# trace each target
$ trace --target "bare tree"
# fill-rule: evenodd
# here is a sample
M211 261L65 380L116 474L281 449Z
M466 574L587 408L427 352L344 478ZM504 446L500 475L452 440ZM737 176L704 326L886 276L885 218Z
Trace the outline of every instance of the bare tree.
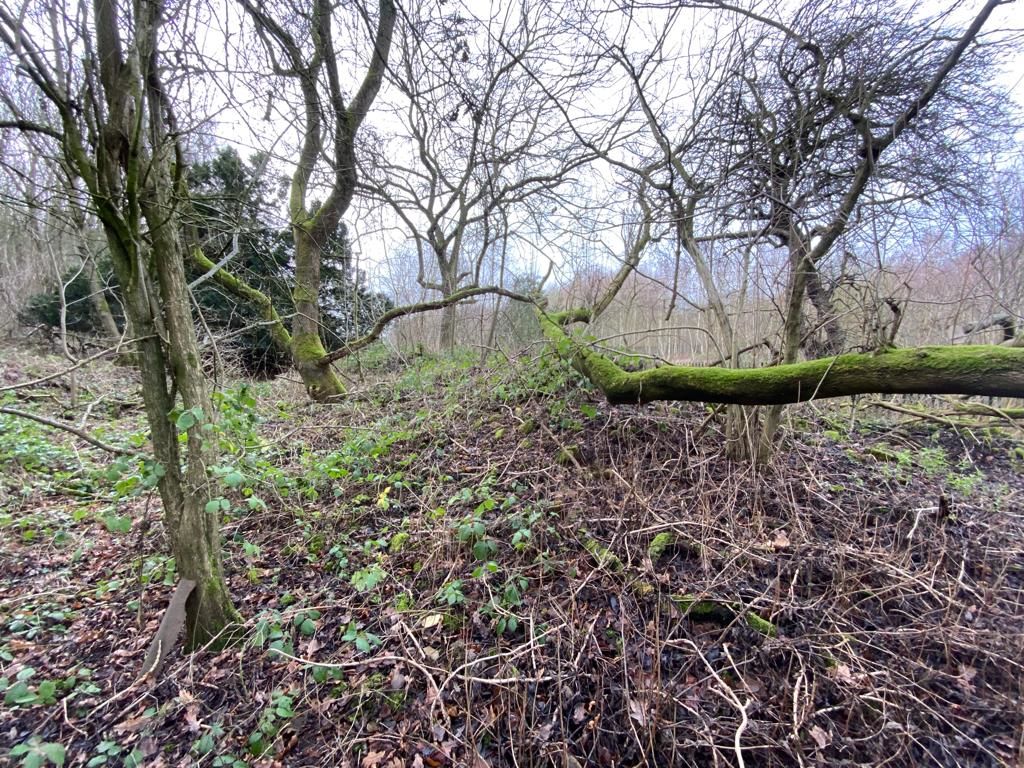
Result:
M207 469L214 461L214 446L201 428L215 417L200 362L184 271L185 246L178 221L178 200L184 196L184 159L176 140L174 114L162 81L159 31L166 7L158 0L123 8L114 0L96 0L91 15L58 3L0 6L0 40L46 108L41 120L14 111L2 122L3 128L46 136L58 143L68 164L83 181L95 213L103 228L128 314L138 338L142 391L154 452L162 472L159 484L167 530L187 595L188 642L201 644L217 637L238 618L223 578L218 517L204 511L212 493ZM182 399L177 425L167 417L175 410L175 394ZM179 443L178 428L188 433L185 445ZM4 100L10 110L17 104Z
M503 8L498 18L480 21L437 10L433 4L423 3L404 8L398 59L388 76L403 98L392 111L401 128L397 135L366 148L364 186L371 195L386 204L402 222L417 251L419 284L446 297L480 286L486 259L496 247L503 253L523 222L522 208L556 192L571 172L591 160L591 152L572 144L551 104L574 88L574 72L560 72L558 85L539 87L534 75L557 50L561 32L542 14L527 6ZM457 305L451 302L442 312L441 347L450 351L455 345Z
M641 177L664 206L662 214L674 230L678 250L700 277L708 305L733 359L738 353L730 315L710 261L725 243L736 242L733 252L748 260L753 248L775 247L786 250L788 285L782 305L783 328L777 362L795 363L805 336L803 305L808 296L826 332L825 350L836 354L846 345L818 269L827 256L866 219L896 215L904 201L962 188L971 178L958 173L969 147L952 146L954 137L982 139L1001 123L999 110L967 109L980 94L992 103L983 79L985 55L976 44L981 30L1000 1L989 0L963 33L950 34L945 14L921 19L909 9L884 12L878 4L850 5L833 14L830 5L803 5L787 20L724 2L699 3L719 13L718 19L739 19L731 34L718 32L715 49L722 57L709 78L689 91L686 108L674 109L665 69L689 58L672 46L681 12L676 5L664 7L668 20L641 51L629 51L629 26L605 44L606 54L627 77L653 144L631 144L625 152L604 154L618 168ZM728 403L783 402L753 393L727 395L710 386L704 392ZM756 451L763 456L779 421L780 410L771 410ZM672 387L646 389L642 397L672 397ZM679 385L676 394L690 396L701 388ZM966 115L974 119L969 137L960 128ZM860 387L883 386L865 380ZM730 29L716 22L714 30Z
M309 0L308 4L272 4L250 0L240 0L265 46L275 77L282 81L282 90L289 84L297 86L301 101L301 144L292 177L288 205L290 222L295 244L295 287L293 293L295 311L290 342L294 362L311 397L326 401L344 393L344 387L325 360L327 353L320 339L320 268L323 255L354 195L357 181L356 136L378 93L388 61L396 16L393 0L380 0L375 22L361 8L358 24L369 28L372 52L362 80L350 101L345 95L339 63L333 5L326 0ZM326 199L314 204L318 182L326 191Z

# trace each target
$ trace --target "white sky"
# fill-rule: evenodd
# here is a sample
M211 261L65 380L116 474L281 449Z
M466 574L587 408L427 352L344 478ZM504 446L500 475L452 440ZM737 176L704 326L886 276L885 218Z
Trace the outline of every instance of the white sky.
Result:
M247 81L229 72L240 64L237 48L241 29L249 24L240 14L236 0L215 0L209 18L200 21L198 27L204 34L198 45L206 55L227 65L221 75L204 81L200 87L209 89L205 95L211 104L225 105L215 117L216 142L234 144L246 156L255 149L268 150L283 159L294 153L297 132L289 123L289 111L286 104L271 98L273 112L269 121L263 121L268 101L267 93L253 93ZM357 199L345 218L364 269L369 267L371 281L380 284L384 256L409 238L392 216L371 215ZM1014 101L1024 110L1024 55L1017 55L1008 63L999 79ZM386 106L396 100L395 90L385 85L367 123L368 127L384 132L396 130L397 124L388 119ZM464 15L480 18L492 18L509 7L506 3L464 2L461 7ZM543 274L546 268L546 257L552 252L549 247L544 253L520 250L518 257L521 266ZM1007 30L1015 20L1020 11L1011 5L999 8L985 29ZM606 107L615 102L623 103L626 97L605 88L588 97ZM606 233L604 239L611 250L621 249L621 237L613 225ZM604 166L597 169L594 178L596 183L612 184L612 173ZM967 19L975 13L981 3L967 3L958 8L957 15ZM357 61L342 62L341 72L363 72ZM613 25L619 21L612 17L606 21ZM921 5L925 11L933 3ZM455 4L449 3L444 10L448 10ZM251 36L246 45L251 48Z

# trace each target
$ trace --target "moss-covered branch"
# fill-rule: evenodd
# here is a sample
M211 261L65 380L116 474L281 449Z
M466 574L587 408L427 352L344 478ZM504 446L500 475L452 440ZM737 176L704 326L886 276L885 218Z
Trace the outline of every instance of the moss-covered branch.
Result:
M698 401L750 405L775 405L861 394L955 394L1024 397L1024 349L989 345L969 346L938 346L887 350L876 353L848 354L829 358L756 369L729 369L667 365L644 371L630 372L566 331L564 325L586 314L573 312L552 316L537 312L543 331L559 353L601 390L611 403L632 403L665 400Z
M283 356L290 355L291 337L269 297L265 294L229 272L222 265L214 264L197 246L189 250L192 261L203 273L202 280L212 279L237 298L258 308L261 316L268 326L276 350Z

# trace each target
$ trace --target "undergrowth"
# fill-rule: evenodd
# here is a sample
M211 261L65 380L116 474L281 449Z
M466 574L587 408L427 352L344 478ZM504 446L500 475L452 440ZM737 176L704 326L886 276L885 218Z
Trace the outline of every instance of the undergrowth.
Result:
M353 393L341 406L294 406L277 385L232 385L217 392L217 495L207 512L221 516L230 587L247 620L244 642L223 652L171 657L160 679L139 686L135 676L176 580L154 488L161 468L143 459L111 460L29 422L0 417L3 558L0 628L0 731L10 736L7 758L15 764L152 765L565 765L792 765L796 764L1009 765L1021 757L1022 538L1020 444L998 428L969 434L808 408L792 411L784 447L766 468L730 463L722 450L724 426L697 405L608 406L551 355L480 362L479 355L417 356L402 365L376 350L371 358L344 363ZM128 412L105 429L125 444L146 445L138 416Z

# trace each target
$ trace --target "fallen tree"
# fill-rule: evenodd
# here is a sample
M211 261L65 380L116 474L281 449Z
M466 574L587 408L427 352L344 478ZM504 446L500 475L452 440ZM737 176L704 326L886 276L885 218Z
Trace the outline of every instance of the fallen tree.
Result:
M590 321L590 310L578 309L556 314L537 311L541 327L558 352L599 389L611 403L640 403L664 400L696 401L748 405L778 405L863 394L951 394L1024 397L1024 349L993 345L935 346L900 349L890 348L872 353L857 353L762 368L742 369L664 365L647 370L629 371L579 337L565 330L570 323Z

